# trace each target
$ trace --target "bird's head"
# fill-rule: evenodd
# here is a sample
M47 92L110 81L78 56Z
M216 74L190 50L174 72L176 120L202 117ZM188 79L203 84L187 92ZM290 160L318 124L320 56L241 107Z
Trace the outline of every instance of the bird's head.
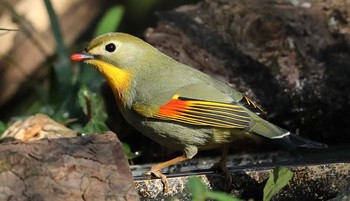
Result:
M131 70L133 67L137 67L137 65L143 58L148 56L147 54L154 49L152 46L140 39L131 35L123 33L109 33L98 37L94 39L90 42L82 53L77 53L72 55L71 59L75 61L83 61L94 66L99 70L102 70L103 66L102 63L106 63L114 66L121 69Z
M144 65L143 59L147 58L151 58L150 54L155 51L155 48L138 38L124 33L108 33L92 40L87 46L83 52L71 55L71 59L74 61L84 62L91 65L103 75L111 87L114 93L120 97L126 97L128 93L131 93L133 79L143 72L141 69Z

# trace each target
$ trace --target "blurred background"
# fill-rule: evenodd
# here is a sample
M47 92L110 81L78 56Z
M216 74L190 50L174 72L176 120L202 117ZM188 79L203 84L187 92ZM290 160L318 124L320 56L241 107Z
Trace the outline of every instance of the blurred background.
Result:
M92 38L105 33L118 31L129 33L142 38L146 28L157 24L156 11L169 10L184 4L188 4L198 2L194 0L165 1L159 0L130 0L110 1L104 0L100 1L88 0L36 0L32 1L18 0L12 1L0 0L0 9L0 71L0 133L4 132L11 125L38 113L46 114L54 120L69 127L80 134L88 134L106 131L111 129L116 132L123 141L139 139L139 134L126 124L116 107L113 95L100 74L90 67L83 64L70 61L70 55L75 52L80 52ZM135 151L143 149L143 140L137 140L136 145L132 145ZM131 158L136 155L131 150L129 143L125 143L125 148ZM107 115L106 107L110 108ZM110 105L105 107L105 101ZM135 133L135 137L129 135Z
M0 104L0 119L5 122L15 116L30 115L40 111L59 118L67 118L63 114L67 112L71 113L77 112L72 108L64 108L70 91L72 86L78 83L87 85L96 91L100 83L96 79L97 73L90 73L90 68L81 68L70 61L69 57L72 52L81 51L87 42L96 36L109 32L116 31L126 32L141 37L147 27L155 26L156 22L155 11L171 9L183 4L196 2L187 0L178 1L171 3L158 0L151 0L139 1L135 0L115 1L84 1L36 0L31 2L19 1L0 1L1 33L0 41L2 45L0 69L1 73ZM59 106L57 103L64 104ZM72 117L72 114L67 116Z

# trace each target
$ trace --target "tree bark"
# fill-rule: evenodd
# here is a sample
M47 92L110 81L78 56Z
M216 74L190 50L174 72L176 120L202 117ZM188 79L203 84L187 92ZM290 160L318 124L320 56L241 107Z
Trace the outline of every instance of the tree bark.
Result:
M75 138L47 139L24 144L22 143L0 144L0 200L23 201L34 201L49 200L53 201L102 200L139 200L138 195L134 187L132 176L127 159L122 149L122 145L114 133L108 132L104 135L92 135Z

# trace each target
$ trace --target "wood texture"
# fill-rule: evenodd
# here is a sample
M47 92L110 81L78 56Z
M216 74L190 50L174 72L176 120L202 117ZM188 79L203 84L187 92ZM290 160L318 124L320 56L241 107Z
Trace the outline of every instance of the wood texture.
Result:
M42 200L61 201L116 200L139 200L137 192L135 190L131 173L127 159L122 149L122 145L113 132L107 132L106 134L96 135L90 135L85 137L71 138L65 138L50 140L44 140L23 144L0 144L0 200L37 201Z

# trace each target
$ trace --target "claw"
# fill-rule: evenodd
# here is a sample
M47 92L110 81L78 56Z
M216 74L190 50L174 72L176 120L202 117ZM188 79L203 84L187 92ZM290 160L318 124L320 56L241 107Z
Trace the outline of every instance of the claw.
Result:
M153 175L158 178L160 178L164 186L164 193L168 193L169 191L169 183L167 177L162 173L158 170L152 170L152 167L149 171L145 172L145 175Z
M186 156L180 156L170 160L159 164L153 165L146 173L145 171L145 175L153 175L158 178L160 178L162 182L164 185L164 193L168 193L169 191L169 183L167 177L159 171L162 169L169 166L188 159Z

